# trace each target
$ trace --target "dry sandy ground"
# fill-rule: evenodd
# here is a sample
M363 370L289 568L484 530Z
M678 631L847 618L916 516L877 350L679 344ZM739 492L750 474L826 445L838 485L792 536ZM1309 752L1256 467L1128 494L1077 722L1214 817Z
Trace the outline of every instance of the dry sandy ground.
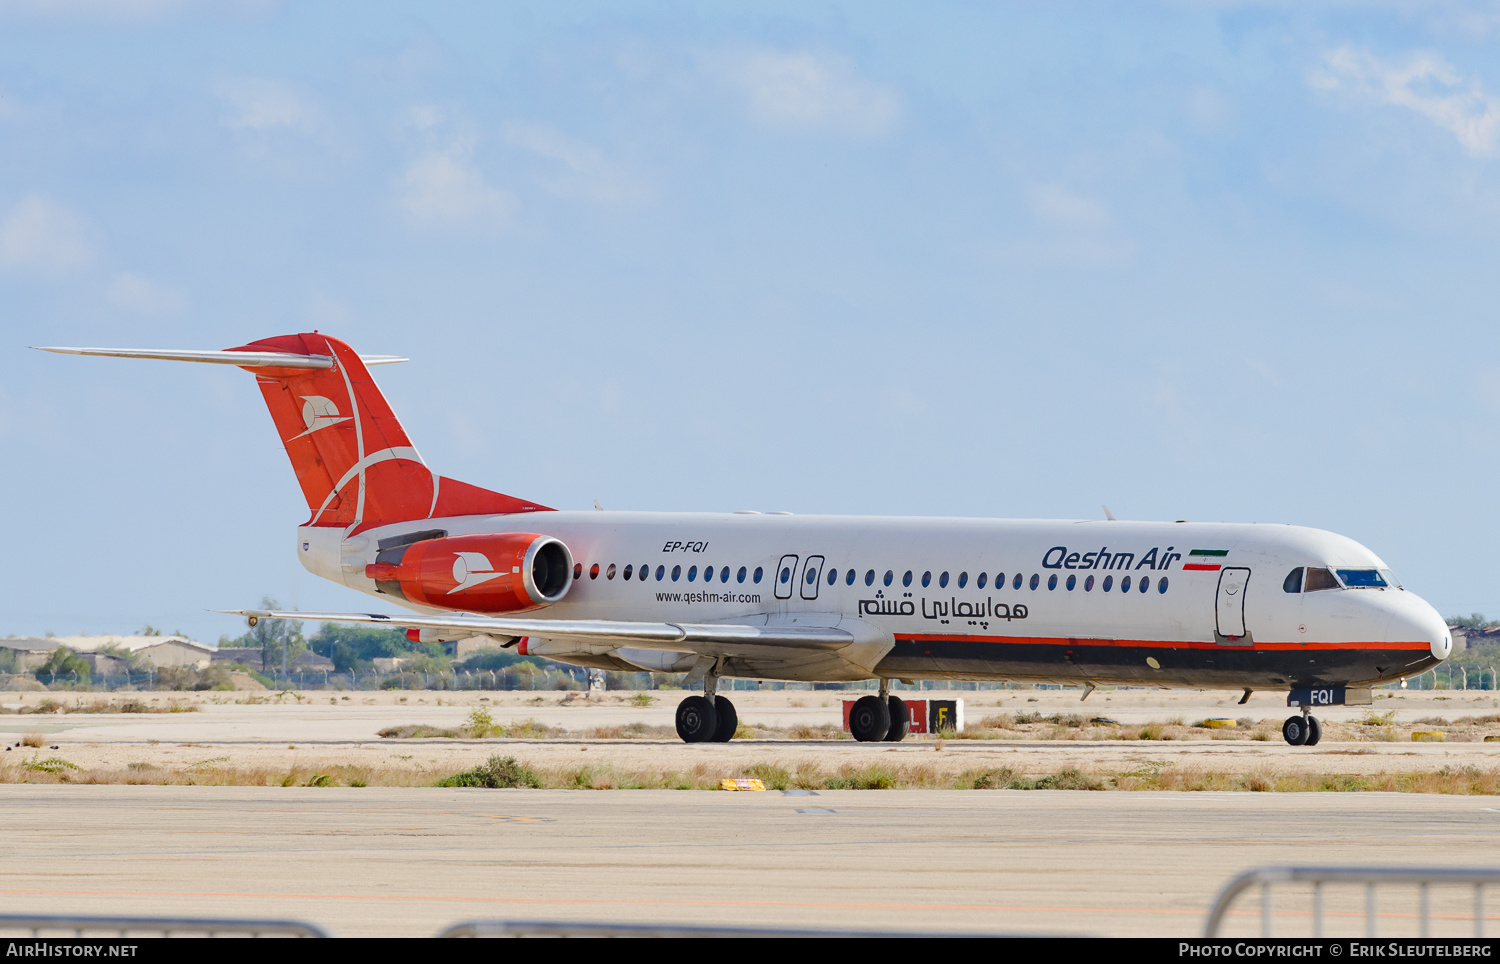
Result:
M336 767L364 768L371 783L420 784L475 765L494 753L514 756L529 766L556 771L590 767L599 772L578 785L611 786L607 771L683 773L696 785L745 774L756 764L829 773L875 766L904 769L911 785L937 786L965 772L1006 768L1017 774L1039 776L1073 768L1098 775L1153 774L1159 771L1265 775L1471 772L1488 780L1456 792L1490 792L1500 777L1500 743L1482 743L1485 735L1500 735L1500 700L1484 692L1397 692L1368 707L1335 707L1318 712L1331 732L1317 748L1288 747L1277 736L1261 743L1247 740L1242 726L1231 732L1169 727L1182 738L1167 741L1111 739L1108 727L1083 728L1071 739L1045 739L1047 726L990 740L910 739L902 743L869 745L827 740L746 740L720 745L685 745L674 739L601 740L587 737L595 728L637 724L670 729L679 692L654 692L651 705L637 705L632 693L609 693L594 699L573 693L396 691L337 693L310 691L300 697L239 693L132 694L154 706L191 705L197 711L176 713L0 715L0 738L13 745L29 732L43 735L41 748L14 747L0 754L0 781L55 778L17 767L23 760L62 759L78 768L70 778L153 783L202 776L204 782L229 782L233 772L259 772L252 782L303 782L303 776ZM1105 716L1127 726L1176 720L1187 725L1204 718L1250 718L1273 733L1290 711L1273 694L1256 695L1243 707L1231 693L1141 690L1098 691L1080 705L1078 691L1001 690L913 695L964 698L969 725L996 714ZM829 691L741 691L732 694L742 722L751 727L837 726L843 693ZM458 729L477 707L487 710L499 724L533 720L566 733L553 739L381 739L384 728L421 724ZM1448 743L1409 742L1409 732L1420 718L1479 719L1493 715L1497 719L1466 727L1422 725L1448 732ZM0 706L14 710L50 699L92 702L105 694L3 693ZM1396 727L1363 727L1354 723L1372 713L1392 714Z

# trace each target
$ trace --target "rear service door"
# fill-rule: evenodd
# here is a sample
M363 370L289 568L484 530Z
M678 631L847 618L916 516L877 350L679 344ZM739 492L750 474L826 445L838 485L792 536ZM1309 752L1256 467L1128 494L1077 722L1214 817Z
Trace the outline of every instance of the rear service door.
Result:
M1217 593L1216 608L1217 630L1221 644L1238 644L1246 634L1244 618L1245 598L1251 570L1247 568L1234 567L1221 569Z
M807 557L800 586L801 598L808 600L815 600L818 596L819 584L824 564L824 557L819 555Z
M793 593L793 583L797 576L799 555L789 554L783 556L778 564L774 577L774 596L779 599L790 599Z

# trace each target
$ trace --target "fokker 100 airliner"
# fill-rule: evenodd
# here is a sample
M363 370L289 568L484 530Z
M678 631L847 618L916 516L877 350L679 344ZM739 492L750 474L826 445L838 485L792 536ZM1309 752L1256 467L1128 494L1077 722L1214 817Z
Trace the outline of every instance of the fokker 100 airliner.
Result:
M250 620L278 617L390 625L423 642L488 637L517 651L586 667L678 673L704 688L677 707L677 732L687 742L729 741L738 715L716 684L724 677L800 681L880 681L879 694L860 698L850 715L850 732L861 741L899 741L911 730L907 705L889 694L892 679L1001 680L1082 684L1086 695L1098 684L1237 689L1283 691L1301 713L1286 720L1282 734L1291 745L1316 745L1322 732L1311 706L1369 702L1370 688L1420 674L1448 657L1452 645L1445 622L1423 599L1404 589L1377 555L1343 535L1290 525L819 516L750 512L722 514L558 510L438 475L427 467L375 384L368 366L405 359L360 355L340 340L315 332L270 338L223 351L48 348L55 352L237 365L255 376L308 504L310 516L297 530L297 558L313 573L411 611L397 614L236 611Z

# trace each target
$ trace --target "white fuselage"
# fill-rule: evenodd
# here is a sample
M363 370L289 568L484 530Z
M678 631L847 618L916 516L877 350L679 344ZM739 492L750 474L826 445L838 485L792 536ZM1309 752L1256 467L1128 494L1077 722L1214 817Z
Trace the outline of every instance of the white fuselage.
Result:
M701 624L719 622L836 626L853 632L860 643L840 654L780 652L732 659L722 675L773 679L976 678L1277 689L1308 685L1369 685L1415 675L1448 656L1451 644L1443 618L1417 595L1396 587L1286 591L1293 569L1385 571L1385 563L1360 544L1330 532L1286 525L1165 523L562 511L434 519L375 528L346 540L342 528L304 527L298 530L298 556L312 572L386 600L366 574L384 539L419 530L441 530L450 535L521 532L549 535L567 544L579 572L563 600L529 614L537 619L609 619ZM693 663L691 654L563 644L532 636L528 651L579 664L681 671Z

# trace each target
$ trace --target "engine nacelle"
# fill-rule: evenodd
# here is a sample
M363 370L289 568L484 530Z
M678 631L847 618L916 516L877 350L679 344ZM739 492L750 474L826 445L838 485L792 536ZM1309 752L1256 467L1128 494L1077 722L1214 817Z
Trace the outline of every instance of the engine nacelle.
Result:
M544 607L563 599L572 584L573 559L565 544L553 537L524 533L497 533L426 539L380 553L379 561L366 567L365 573L384 592L418 604L445 609L488 614L511 613Z

